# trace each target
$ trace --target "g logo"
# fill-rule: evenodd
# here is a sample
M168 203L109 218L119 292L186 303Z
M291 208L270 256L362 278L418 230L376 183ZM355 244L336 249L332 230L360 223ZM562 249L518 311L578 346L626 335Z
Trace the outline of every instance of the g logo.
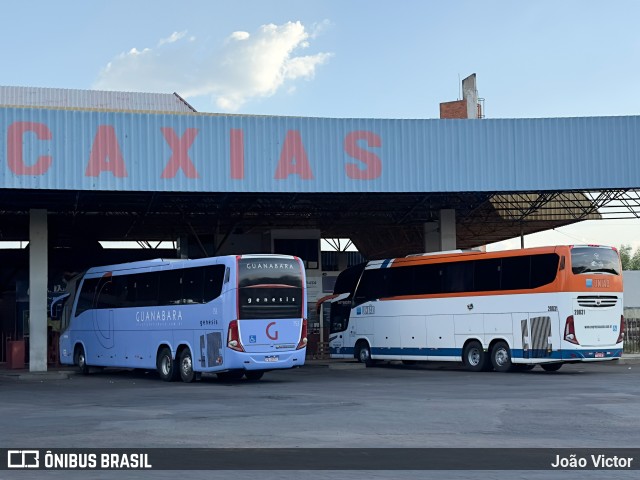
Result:
M277 322L272 322L268 324L266 328L266 334L269 339L274 340L278 340L278 332L279 331L275 330L275 334L273 336L270 332L271 327L277 324L275 323Z

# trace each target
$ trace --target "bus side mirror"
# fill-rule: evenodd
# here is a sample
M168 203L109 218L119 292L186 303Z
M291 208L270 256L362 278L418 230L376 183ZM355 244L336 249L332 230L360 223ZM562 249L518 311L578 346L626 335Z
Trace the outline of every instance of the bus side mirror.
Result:
M69 293L56 297L52 300L50 308L50 316L52 320L56 320L60 319L62 310L66 301L70 295Z

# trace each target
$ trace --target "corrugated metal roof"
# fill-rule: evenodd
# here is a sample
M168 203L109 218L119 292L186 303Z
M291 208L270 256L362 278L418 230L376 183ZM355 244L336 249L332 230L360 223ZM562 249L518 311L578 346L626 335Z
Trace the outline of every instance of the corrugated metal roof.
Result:
M229 115L133 113L0 107L0 161L0 188L185 192L511 192L623 189L640 187L640 116L571 118L472 120L418 120L342 119Z
M7 106L57 108L88 109L122 111L184 112L192 112L196 111L177 94L107 91L12 86L0 86L0 105Z

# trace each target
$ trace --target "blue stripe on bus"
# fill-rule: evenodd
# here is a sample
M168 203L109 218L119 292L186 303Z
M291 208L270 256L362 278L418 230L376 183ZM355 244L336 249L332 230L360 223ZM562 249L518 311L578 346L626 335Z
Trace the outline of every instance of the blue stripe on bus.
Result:
M387 259L383 261L380 268L387 268L391 262L393 260L391 259Z
M523 349L512 349L512 358L536 360L542 360L549 359L570 361L577 360L603 358L620 358L622 355L622 349L608 350L577 350L555 351L549 352L545 349L528 350L526 357ZM458 348L390 348L376 347L371 349L373 355L418 356L441 357L462 356L462 349ZM336 348L330 348L330 354L340 354L345 355L354 353L354 347L346 347Z
M527 355L525 353L522 349L514 349L512 352L512 358L521 358L533 360L537 360L552 359L568 361L575 360L591 359L610 358L620 358L622 355L622 349L614 349L610 350L606 349L600 350L595 350L591 349L585 350L575 350L555 351L549 352L545 349L533 350L528 350Z
M399 356L403 355L418 356L461 356L463 350L459 348L385 348L379 347L377 348L372 348L371 351L372 355L395 355Z

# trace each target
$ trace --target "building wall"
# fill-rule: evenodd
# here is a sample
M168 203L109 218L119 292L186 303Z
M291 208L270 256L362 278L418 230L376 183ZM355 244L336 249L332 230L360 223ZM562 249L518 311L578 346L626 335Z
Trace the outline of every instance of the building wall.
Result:
M625 309L629 308L640 309L640 271L623 271L624 297L624 305Z

